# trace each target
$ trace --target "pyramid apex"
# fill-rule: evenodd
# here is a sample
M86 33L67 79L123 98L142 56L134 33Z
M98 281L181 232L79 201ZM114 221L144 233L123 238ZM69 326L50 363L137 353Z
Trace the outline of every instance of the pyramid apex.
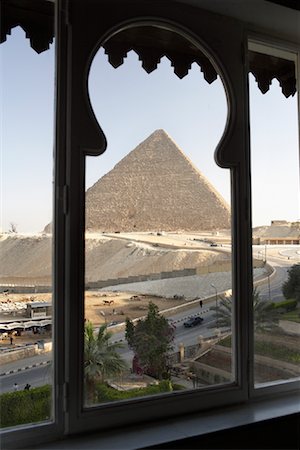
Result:
M163 129L158 129L154 131L149 137L156 136L166 136L170 138L169 134Z
M165 130L157 129L119 162L109 173L104 176L87 191L86 204L87 215L86 220L87 228L91 230L122 231L151 231L161 229L168 231L184 230L189 231L230 228L230 210L220 195L191 162Z
M163 134L167 134L167 132L163 129L158 129L154 131L154 133Z

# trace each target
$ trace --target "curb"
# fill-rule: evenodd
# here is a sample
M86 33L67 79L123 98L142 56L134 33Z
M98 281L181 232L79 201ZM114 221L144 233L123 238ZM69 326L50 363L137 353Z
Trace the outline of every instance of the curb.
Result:
M27 366L20 368L12 370L6 372L0 373L0 377L3 376L12 374L27 370L33 368L34 368L45 365L51 364L52 361L50 359L49 361L45 361L40 363L32 364L34 365Z

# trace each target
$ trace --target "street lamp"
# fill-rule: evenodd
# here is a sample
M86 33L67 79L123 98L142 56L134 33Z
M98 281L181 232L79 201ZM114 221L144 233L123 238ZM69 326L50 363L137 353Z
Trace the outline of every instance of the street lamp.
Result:
M271 300L271 296L270 281L270 274L267 275L268 279L268 289L269 303Z
M215 290L215 294L216 308L216 328L218 328L218 294L217 289L214 284L211 284L211 288L212 286Z
M267 245L265 245L265 263L267 263Z

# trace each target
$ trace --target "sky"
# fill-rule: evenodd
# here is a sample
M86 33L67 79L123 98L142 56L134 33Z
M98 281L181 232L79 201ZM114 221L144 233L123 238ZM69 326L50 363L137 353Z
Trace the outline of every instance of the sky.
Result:
M128 153L157 129L163 128L197 167L217 189L228 203L230 203L230 170L217 167L214 158L214 152L224 130L227 114L227 106L225 92L220 78L210 85L204 79L199 67L194 64L186 77L181 80L175 75L169 61L164 57L157 70L148 75L141 67L141 63L135 53L129 53L123 65L114 70L101 48L93 60L89 76L89 94L94 111L108 141L106 152L98 158L87 157L86 188L90 187ZM15 28L5 43L0 46L0 96L2 107L0 111L1 155L1 231L8 231L13 223L19 233L40 232L52 218L54 95L54 46L39 55L31 49L22 29ZM299 172L299 163L296 96L286 99L282 94L278 82L273 81L270 91L262 96L250 74L250 107L253 219L253 226L268 225L272 219L294 221L300 219Z

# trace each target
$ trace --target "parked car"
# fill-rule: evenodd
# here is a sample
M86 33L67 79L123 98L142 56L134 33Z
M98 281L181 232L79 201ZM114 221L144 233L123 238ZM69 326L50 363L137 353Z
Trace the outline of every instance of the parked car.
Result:
M203 318L198 316L196 316L189 319L185 322L184 323L184 327L188 328L196 326L201 324L203 320Z
M118 325L119 322L115 321L110 322L107 326L107 327L111 327L117 325Z

